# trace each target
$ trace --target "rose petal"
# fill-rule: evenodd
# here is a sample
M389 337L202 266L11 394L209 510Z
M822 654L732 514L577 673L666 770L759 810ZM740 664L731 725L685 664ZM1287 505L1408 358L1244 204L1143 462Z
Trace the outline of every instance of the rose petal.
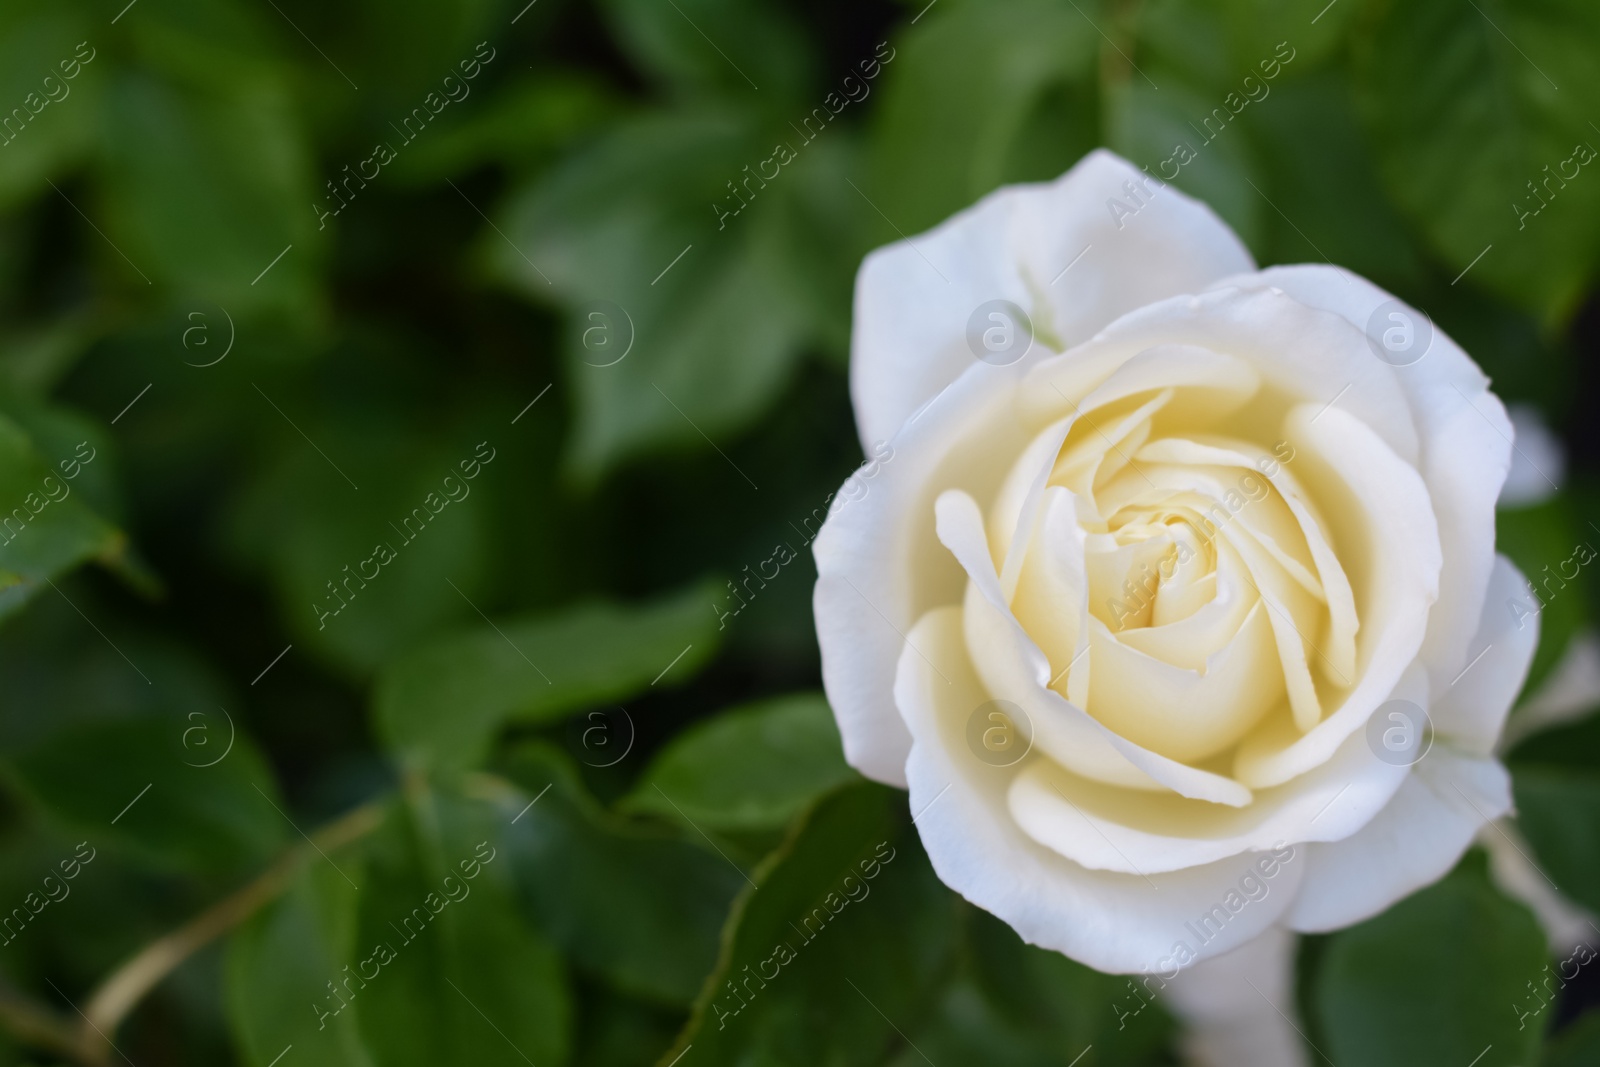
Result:
M1440 563L1438 528L1422 480L1372 429L1335 405L1318 411L1313 405L1299 405L1285 418L1285 429L1299 452L1295 461L1299 478L1321 502L1347 565L1363 617L1363 637L1358 643L1358 674L1340 706L1303 737L1293 737L1267 727L1241 744L1235 763L1235 777L1255 789L1283 783L1327 759L1390 694L1417 656L1428 626L1430 607L1438 597Z
M1438 742L1413 769L1387 806L1358 831L1344 840L1308 845L1306 874L1297 900L1285 919L1288 926L1307 933L1339 929L1379 913L1396 901L1443 876L1457 863L1480 827L1511 808L1510 777L1497 761L1458 754Z
M1183 796L1225 805L1243 805L1250 801L1250 792L1231 779L1173 761L1117 735L1049 687L1051 664L1019 624L1003 596L986 545L981 516L974 500L963 492L953 490L942 493L936 505L938 536L970 576L962 623L976 671L989 693L1022 706L1033 722L1039 745L1080 772L1101 780L1129 784L1151 779Z
M904 786L904 765L911 741L892 703L894 670L908 629L924 609L959 600L966 580L936 539L930 520L936 491L950 485L967 488L987 501L1029 439L1014 416L1015 386L1033 362L1031 356L1008 368L976 363L894 436L891 451L858 499L835 501L811 545L819 574L813 597L825 690L840 728L847 762L867 776L892 785Z
M1501 402L1487 390L1488 381L1478 366L1436 325L1429 350L1416 363L1392 369L1412 411L1420 443L1420 467L1437 515L1443 566L1440 594L1422 653L1429 664L1435 689L1442 690L1475 652L1467 647L1477 622L1488 582L1494 542L1494 507L1512 458L1512 427ZM1218 286L1278 287L1303 304L1336 312L1362 332L1375 310L1394 297L1371 283L1340 269L1319 265L1275 267L1250 276L1227 279ZM1338 403L1343 407L1362 386L1357 382ZM1369 361L1375 368L1387 366L1373 355Z
M1294 723L1302 733L1313 729L1322 720L1322 705L1312 670L1311 656L1315 654L1323 666L1331 670L1333 665L1306 634L1317 610L1308 595L1249 537L1240 532L1241 523L1231 523L1221 531L1222 542L1236 551L1249 575L1248 580L1266 608L1266 617L1275 638L1280 674L1287 690ZM1348 678L1341 678L1341 684L1348 684Z
M1206 574L1206 580L1197 580L1194 587L1210 595L1195 609L1164 623L1153 620L1150 626L1123 629L1115 633L1116 640L1127 647L1176 667L1199 671L1209 670L1208 661L1233 641L1248 617L1259 605L1259 600L1238 567L1228 567ZM1173 580L1162 580L1156 606L1159 610L1166 588L1174 585L1185 570L1198 570L1198 562L1192 561L1172 567Z
M965 655L960 608L940 608L926 614L909 633L910 641L939 665L939 672L909 647L900 658L895 698L916 740L907 764L911 811L936 874L964 897L1012 925L1025 940L1113 974L1170 968L1174 942L1185 939L1202 959L1238 947L1274 924L1297 890L1303 865L1290 862L1275 873L1268 895L1231 916L1212 941L1196 945L1184 927L1237 888L1241 877L1251 872L1256 857L1237 857L1213 864L1147 878L1086 870L1030 840L1011 819L1003 792L1012 772L965 756L966 714L989 698Z
M1031 535L1045 487L1054 470L1052 458L1081 422L1112 447L1116 446L1092 418L1098 408L1156 391L1155 408L1168 404L1168 393L1176 386L1188 386L1182 392L1185 407L1200 405L1220 414L1242 407L1259 389L1260 377L1244 362L1216 352L1179 345L1159 345L1133 354L1101 378L1062 381L1077 378L1074 367L1051 360L1056 372L1045 376L1029 373L1018 402L1041 411L1037 402L1029 399L1032 392L1047 392L1056 398L1047 429L1040 436L1054 445L1040 450L1037 437L1024 457L1031 476L1017 510L1011 548L1002 571L1002 585L1010 595L1020 566L1019 542ZM1016 492L1018 477L1007 477L1007 504Z
M1587 625L1572 636L1560 658L1539 686L1518 705L1503 730L1496 749L1501 753L1510 752L1523 740L1538 733L1585 718L1600 704L1600 635ZM1531 594L1515 603L1519 617L1538 610L1538 603Z
M1165 986L1169 1006L1185 1027L1180 1039L1187 1067L1306 1067L1310 1062L1304 1039L1295 1022L1295 965L1297 938L1289 931L1277 927L1225 955L1196 964Z
M1359 626L1353 595L1347 575L1327 537L1326 529L1308 495L1285 465L1273 461L1274 471L1269 476L1258 463L1236 447L1221 447L1218 443L1165 438L1148 446L1140 453L1153 461L1228 464L1256 472L1270 481L1297 522L1316 567L1324 601L1328 606L1331 630L1323 649L1335 671L1350 676L1355 672L1355 639Z
M1235 287L1167 299L1124 315L1085 343L1061 355L1041 360L1025 387L1021 410L1028 421L1041 426L1069 410L1051 388L1034 386L1039 378L1053 383L1068 395L1107 376L1115 369L1147 349L1166 346L1224 354L1251 367L1266 389L1322 406L1337 399L1338 406L1372 428L1404 462L1415 463L1420 454L1410 401L1391 367L1373 357L1362 332L1338 314L1308 306L1275 289L1245 289ZM1189 401L1186 389L1175 396L1174 405ZM1203 415L1208 411L1203 400L1196 413ZM1262 432L1275 432L1276 426L1262 426Z
M1283 687L1276 676L1279 662L1266 606L1257 598L1236 632L1224 646L1207 658L1204 671L1178 666L1145 653L1115 637L1097 617L1089 619L1092 678L1089 705L1095 718L1119 735L1150 750L1188 764L1203 760L1233 745L1269 711L1282 706Z
M1064 673L1070 683L1074 676L1086 681L1089 657L1081 655L1087 647L1088 584L1083 555L1083 533L1076 521L1076 499L1068 489L1056 485L1047 488L1045 504L1036 535L1028 542L1012 609L1023 629L1036 641L1051 663L1051 686L1056 687ZM1069 687L1068 693L1077 692L1076 687Z
M1217 862L1231 856L1267 850L1287 842L1338 841L1356 831L1388 803L1407 776L1407 769L1380 762L1361 736L1351 737L1330 760L1284 787L1256 791L1251 804L1237 808L1191 801L1169 794L1131 792L1077 778L1049 760L1032 760L1023 766L1008 790L1009 811L1023 831L1036 841L1090 869L1151 875Z
M1512 403L1506 411L1513 428L1512 440L1515 444L1508 473L1497 498L1498 508L1518 508L1531 507L1544 503L1557 493L1559 483L1565 478L1566 458L1564 446L1545 421L1537 406L1526 403Z
M1102 336L1065 354L1042 358L1025 378L1018 404L1025 420L1040 426L1070 415L1081 418L1106 405L1166 389L1176 389L1171 399L1162 402L1175 408L1168 416L1180 422L1200 416L1220 418L1240 409L1260 391L1264 377L1251 362L1221 349L1162 338L1146 343L1102 343ZM1104 432L1091 419L1091 427L1098 433Z
M1107 198L1123 196L1122 183L1144 177L1128 163L1105 150L1096 150L1054 182L1004 187L925 234L878 249L866 258L856 281L851 363L851 394L863 443L891 438L908 417L976 361L965 340L968 319L981 304L994 299L1011 300L1034 318L1041 336L1049 334L1062 346L1076 344L1123 313L1174 294L1196 291L1221 277L1253 269L1252 259L1228 227L1206 206L1168 187L1120 232L1106 207ZM1069 274L1060 273L1087 247L1084 259Z
M1494 749L1510 709L1526 679L1537 646L1540 627L1538 615L1522 618L1507 606L1527 597L1527 581L1513 563L1504 556L1496 555L1477 632L1469 646L1476 658L1434 699L1430 711L1435 731L1459 750L1475 755L1488 756Z

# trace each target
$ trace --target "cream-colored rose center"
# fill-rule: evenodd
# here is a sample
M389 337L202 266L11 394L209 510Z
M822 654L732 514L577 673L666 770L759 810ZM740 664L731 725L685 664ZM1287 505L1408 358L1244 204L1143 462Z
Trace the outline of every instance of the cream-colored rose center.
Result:
M991 546L1004 565L1015 615L1051 661L1051 687L1126 739L1159 754L1194 765L1220 755L1278 715L1301 734L1319 723L1331 696L1354 683L1357 618L1351 588L1318 510L1294 472L1294 444L1265 434L1235 436L1186 409L1177 417L1171 388L1074 415L1047 428L1017 462L989 518Z

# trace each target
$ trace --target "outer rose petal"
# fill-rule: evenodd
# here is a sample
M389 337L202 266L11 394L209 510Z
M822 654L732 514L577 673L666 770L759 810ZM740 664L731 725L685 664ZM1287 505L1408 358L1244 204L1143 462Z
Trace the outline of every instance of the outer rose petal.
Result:
M1294 1001L1294 967L1297 939L1287 931L1274 928L1243 947L1215 959L1201 962L1174 980L1165 990L1174 1013L1186 1024L1182 1040L1186 1063L1192 1067L1302 1067L1309 1062L1303 1039L1292 1019L1297 1013Z
M857 278L851 361L851 392L862 442L889 439L918 408L954 380L975 360L964 339L968 318L983 302L1006 298L1033 317L1036 333L1061 349L1079 343L1123 313L1172 295L1198 291L1220 277L1254 269L1251 257L1229 228L1205 205L1169 187L1159 189L1134 218L1123 218L1120 230L1106 204L1113 197L1127 202L1126 182L1140 183L1146 177L1129 163L1104 149L1094 151L1054 182L1004 187L923 235L880 248L867 257ZM1087 247L1083 262L1063 278L1060 273Z
M1264 385L1311 404L1315 412L1338 397L1338 409L1358 418L1405 462L1415 462L1420 451L1409 398L1392 368L1373 357L1362 334L1339 314L1310 306L1282 292L1225 283L1198 295L1169 298L1125 315L1073 351L1040 362L1023 391L1021 405L1039 426L1072 412L1067 398L1082 397L1139 353L1156 346L1203 348L1243 362L1255 371ZM1259 274L1241 280L1252 285Z
M1510 752L1523 740L1539 732L1576 721L1590 715L1600 701L1600 635L1586 626L1571 637L1564 652L1539 687L1523 700L1505 726L1497 745L1497 752ZM1531 597L1525 603L1530 611L1538 609Z
M1299 851L1275 871L1268 894L1238 911L1212 940L1203 944L1184 927L1223 901L1260 857L1253 853L1175 872L1146 877L1085 869L1027 838L1007 812L1004 790L1012 771L988 766L968 753L964 740L968 714L989 699L973 672L964 648L960 608L946 607L927 612L911 631L896 674L895 697L916 740L907 765L912 810L924 845L939 877L968 900L1006 921L1027 941L1063 953L1091 967L1115 974L1170 968L1175 942L1184 941L1203 959L1231 950L1273 926L1292 902L1306 866Z
M1348 738L1333 756L1289 787L1263 791L1246 808L1198 807L1157 794L1115 795L1110 789L1073 778L1041 760L1017 774L1008 794L1011 817L1030 837L1092 869L1149 874L1177 871L1263 851L1285 841L1303 842L1335 841L1355 832L1390 805L1409 775L1376 759L1362 737Z
M1339 842L1310 844L1300 895L1284 919L1288 927L1304 932L1328 931L1356 923L1380 912L1408 894L1439 879L1454 866L1485 822L1503 815L1511 807L1510 776L1495 759L1463 757L1436 741L1434 748L1415 766L1390 803L1359 832Z
M1529 584L1514 564L1504 556L1496 555L1479 623L1469 648L1476 659L1435 698L1429 711L1436 731L1455 748L1484 757L1493 752L1511 706L1526 680L1538 642L1540 628L1538 614L1519 619L1507 606L1511 602L1527 603Z
M1415 766L1395 797L1370 823L1344 841L1309 845L1308 873L1299 899L1285 921L1303 931L1328 931L1360 921L1446 874L1487 823L1510 809L1509 777L1503 767L1489 756L1512 701L1525 679L1537 642L1538 627L1527 623L1520 632L1504 601L1524 594L1525 580L1510 561L1497 556L1473 648L1486 650L1461 678L1430 705L1436 735L1435 747Z
M1498 499L1498 506L1502 508L1517 508L1535 506L1555 496L1558 484L1565 478L1566 458L1564 447L1548 426L1536 406L1524 403L1512 403L1507 412L1513 424L1513 439L1516 443L1509 470Z
M1417 363L1394 368L1394 374L1409 399L1421 447L1419 469L1427 485L1437 519L1443 562L1439 599L1432 610L1422 656L1430 670L1434 691L1441 693L1474 653L1467 648L1483 602L1493 556L1495 504L1511 462L1512 425L1499 399L1487 391L1488 379L1466 354L1436 326L1430 348ZM1251 276L1223 280L1218 287L1280 288L1302 303L1337 313L1364 332L1372 313L1393 296L1347 271L1318 264L1270 268Z
M847 762L869 777L903 788L911 739L894 705L894 677L907 632L922 612L938 604L958 602L965 581L959 567L937 540L932 519L937 492L948 487L965 487L987 501L1029 439L1013 414L1016 384L1036 360L1031 356L1004 368L972 360L967 370L892 438L892 452L859 498L836 505L812 544L819 577L812 596L825 690L841 732Z

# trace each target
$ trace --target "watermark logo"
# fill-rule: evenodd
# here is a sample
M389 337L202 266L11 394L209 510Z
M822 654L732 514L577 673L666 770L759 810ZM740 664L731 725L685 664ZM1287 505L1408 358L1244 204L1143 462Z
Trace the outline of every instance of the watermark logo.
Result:
M1403 367L1417 363L1425 356L1431 347L1434 331L1431 321L1427 315L1394 298L1379 305L1370 315L1366 325L1365 333L1368 345L1376 357L1392 366Z
M1011 301L996 298L979 305L968 319L965 334L968 348L976 358L995 366L1005 366L1013 364L1024 358L1032 346L1034 335L1031 320L1023 309Z
M615 365L628 355L634 342L635 332L631 317L625 309L614 302L601 300L587 306L579 322L581 329L579 341L583 351L581 357L587 365L601 368Z
M593 768L607 768L621 762L630 752L636 737L635 728L627 709L619 707L612 710L593 710L584 715L569 720L567 729L569 746L580 761Z
M181 340L183 348L202 360L214 350L206 313L201 311L192 311L185 317L189 325L182 331ZM219 356L204 362L194 362L188 359L182 360L188 366L202 368L213 366L225 359L235 343L236 331L230 314L218 304L215 309L221 312L229 328L229 336Z
M236 736L235 728L227 709L219 707L227 722L228 738L220 753L213 758L208 758L215 747L210 736L210 725L207 721L208 713L200 711L191 711L186 717L193 725L188 726L181 735L182 746L186 753L195 757L195 759L186 758L182 760L186 765L197 768L207 768L220 763L230 752Z
M1425 710L1413 702L1402 699L1393 699L1381 705L1369 719L1366 728L1366 738L1369 747L1379 760L1392 766L1412 766L1425 757L1432 744L1432 724Z
M991 700L977 707L969 716L966 729L967 745L972 754L982 762L994 767L1008 767L1017 764L1031 751L1034 736L1031 720L1026 711L1017 704L1002 700Z

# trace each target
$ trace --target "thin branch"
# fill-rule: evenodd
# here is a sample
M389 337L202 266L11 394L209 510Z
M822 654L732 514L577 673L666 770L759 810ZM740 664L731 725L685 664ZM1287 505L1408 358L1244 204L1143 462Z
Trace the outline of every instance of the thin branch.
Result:
M72 1021L7 986L0 989L0 1025L25 1044L57 1053L75 1059L80 1057L79 1039Z
M291 849L254 880L173 931L148 944L105 979L89 998L76 1038L82 1059L91 1062L103 1062L109 1035L156 985L200 948L233 928L285 891L303 862L320 850L332 850L361 838L381 824L384 816L382 805L372 803L356 808L312 834L307 844Z

